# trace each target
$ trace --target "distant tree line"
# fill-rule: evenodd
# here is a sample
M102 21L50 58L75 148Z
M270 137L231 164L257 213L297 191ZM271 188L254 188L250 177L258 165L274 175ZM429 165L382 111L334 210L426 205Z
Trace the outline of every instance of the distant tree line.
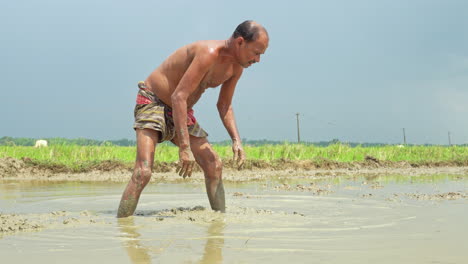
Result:
M90 146L135 146L137 141L128 139L112 140L98 140L82 138L73 139L61 138L39 138L44 139L48 141L48 145L67 145ZM37 139L33 138L20 138L6 137L2 137L0 140L0 146L34 146Z
M136 146L136 141L127 139L113 140L98 140L82 138L73 139L61 138L39 138L47 140L49 145L67 145L90 146ZM338 144L342 144L354 147L358 146L367 147L374 147L390 145L392 144L376 143L365 143L347 142L343 142L337 139L334 139L329 141L311 142L301 142L302 145L309 145L325 147L331 145ZM34 146L37 139L33 138L20 138L6 137L7 136L0 138L0 146ZM266 139L258 140L253 140L243 139L243 144L253 146L271 145L288 144L299 144L295 142L267 140ZM223 140L225 141L212 142L212 144L221 145L231 145L231 140ZM468 144L460 144L459 146L468 146ZM423 144L426 146L431 146L434 144ZM162 144L170 144L166 142ZM411 143L406 145L411 146Z

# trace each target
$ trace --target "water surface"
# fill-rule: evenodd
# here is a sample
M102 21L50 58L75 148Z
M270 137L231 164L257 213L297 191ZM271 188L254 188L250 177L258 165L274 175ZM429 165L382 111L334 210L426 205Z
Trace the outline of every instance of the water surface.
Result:
M283 177L262 181L242 183L225 183L228 212L224 215L208 211L188 211L161 216L161 212L179 207L209 206L203 184L190 182L150 184L144 191L135 216L119 220L114 217L125 184L115 183L9 181L0 182L0 208L2 214L19 214L45 222L52 212L63 212L59 222L47 225L40 231L0 235L0 253L3 263L50 263L50 261L68 263L353 263L464 263L468 257L467 230L468 211L466 195L468 176L433 175L421 176L388 175L360 177L329 177L293 180ZM77 221L75 225L62 223L73 218ZM91 214L93 222L80 221Z

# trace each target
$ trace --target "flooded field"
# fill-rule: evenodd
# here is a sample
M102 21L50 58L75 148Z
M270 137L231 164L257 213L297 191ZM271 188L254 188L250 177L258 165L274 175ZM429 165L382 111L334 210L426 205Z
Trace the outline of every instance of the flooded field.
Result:
M468 206L467 193L468 175L405 175L297 177L279 176L252 181L225 182L227 214L219 214L210 210L202 181L194 180L150 183L143 193L135 216L124 219L115 219L116 211L125 183L105 182L94 182L11 180L0 180L0 254L2 263L86 263L466 263L468 248L466 241L468 234Z

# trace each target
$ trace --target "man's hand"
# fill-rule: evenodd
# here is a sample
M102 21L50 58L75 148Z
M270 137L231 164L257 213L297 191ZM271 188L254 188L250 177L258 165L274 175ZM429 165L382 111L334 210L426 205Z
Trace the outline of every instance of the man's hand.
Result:
M193 154L190 148L179 148L179 162L176 171L179 175L184 177L182 178L191 177L195 159L194 158Z
M235 140L234 140L232 144L232 148L234 156L233 157L234 162L236 162L239 170L240 169L241 169L245 161L245 153L240 142Z

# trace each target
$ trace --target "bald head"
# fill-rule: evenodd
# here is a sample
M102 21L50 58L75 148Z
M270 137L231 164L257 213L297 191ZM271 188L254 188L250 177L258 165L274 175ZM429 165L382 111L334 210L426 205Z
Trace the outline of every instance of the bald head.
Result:
M232 35L232 38L236 38L241 37L246 41L249 42L256 41L259 37L260 34L263 33L268 37L268 34L265 28L261 25L251 20L247 20L239 24L235 30Z

